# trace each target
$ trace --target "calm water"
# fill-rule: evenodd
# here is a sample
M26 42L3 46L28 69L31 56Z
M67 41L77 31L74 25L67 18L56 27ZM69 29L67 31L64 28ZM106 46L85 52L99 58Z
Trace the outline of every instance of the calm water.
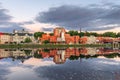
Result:
M57 49L0 49L0 80L120 80L120 49L102 48L75 48L59 49L55 48Z

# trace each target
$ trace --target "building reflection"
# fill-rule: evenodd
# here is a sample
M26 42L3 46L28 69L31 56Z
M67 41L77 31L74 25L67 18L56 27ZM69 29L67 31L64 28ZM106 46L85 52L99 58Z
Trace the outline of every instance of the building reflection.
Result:
M12 61L19 60L23 63L25 60L33 56L34 54L33 50L29 49L0 49L0 59L8 58L12 58Z
M57 64L61 64L65 63L66 59L74 60L76 59L87 58L85 59L90 58L94 58L99 56L103 56L107 58L113 58L118 56L119 57L120 56L119 52L120 54L120 49L105 48L69 48L65 49L41 49L40 48L39 53L42 57L43 58L48 58L53 57L53 61Z
M104 48L65 48L61 49L57 48L53 49L49 49L45 48L47 49L39 48L41 49L0 49L0 59L8 58L12 58L13 61L17 60L21 60L19 61L23 62L27 59L32 58L30 57L39 58L53 58L54 63L58 64L62 64L66 62L67 59L71 60L75 60L79 59L81 60L83 58L87 59L90 58L97 58L99 56L103 56L107 58L109 58L120 57L120 49Z

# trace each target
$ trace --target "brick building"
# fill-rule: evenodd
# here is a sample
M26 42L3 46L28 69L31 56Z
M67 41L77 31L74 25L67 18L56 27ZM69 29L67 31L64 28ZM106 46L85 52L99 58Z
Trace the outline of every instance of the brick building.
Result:
M70 36L70 34L67 34L64 28L55 28L53 31L54 34L55 35L51 36L48 34L43 34L41 38L40 39L41 44L43 41L48 40L51 42L49 43L60 44L79 44L80 40L80 37L78 36Z

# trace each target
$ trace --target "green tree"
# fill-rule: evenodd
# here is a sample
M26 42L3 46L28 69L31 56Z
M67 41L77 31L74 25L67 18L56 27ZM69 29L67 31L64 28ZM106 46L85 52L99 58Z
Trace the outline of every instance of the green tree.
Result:
M32 51L33 50L24 50L25 53L28 57Z
M120 32L118 32L116 36L119 37L120 37Z
M69 59L72 60L78 60L79 58L79 56L70 56Z
M44 52L50 52L50 49L43 49Z
M86 31L85 34L85 36L90 36L91 34L90 33Z
M80 32L79 35L81 37L85 35L85 33L84 32Z
M43 58L42 55L42 54L35 52L34 54L34 58Z
M29 43L33 41L29 38L25 38L25 42L24 40L25 43Z
M109 58L114 58L118 56L118 53L114 53L112 54L104 55L104 57Z
M116 33L112 32L106 32L102 34L104 35L102 36L107 37L114 37L115 38L116 37Z
M92 35L96 37L100 34L93 32L91 32L90 35Z
M42 34L44 34L44 32L35 32L34 35L35 39L38 39L38 37L42 37Z
M44 44L47 44L51 42L48 40L43 41Z
M68 34L72 35L70 36L79 35L78 31L72 31L74 30L68 32Z
M50 36L53 36L54 34L55 33L50 33Z

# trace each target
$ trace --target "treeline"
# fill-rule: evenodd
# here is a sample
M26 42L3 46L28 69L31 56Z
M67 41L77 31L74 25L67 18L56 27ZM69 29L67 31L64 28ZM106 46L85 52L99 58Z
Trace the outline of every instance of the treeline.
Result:
M94 32L80 32L80 33L77 31L70 31L66 33L70 34L71 36L78 35L81 37L84 36L91 36L92 35L96 37L114 37L112 38L120 37L120 32L116 33L112 32L106 32L101 34Z
M107 32L103 33L99 34L101 33L91 32L86 32L88 31L84 32L80 32L71 30L71 31L65 33L72 35L70 36L74 36L77 35L81 37L84 36L91 36L92 35L96 37L111 37L115 38L120 37L120 32L117 33L113 32ZM43 32L36 32L35 31L34 36L37 40L38 37L42 37L42 34L46 34ZM53 33L50 33L50 35L53 35Z
M96 58L102 55L96 55L98 54L94 55L90 56L92 55L85 55L81 54L78 56L73 56L73 55L68 58L71 60L78 60L80 57L80 59L84 58L85 59ZM101 56L104 56L106 58L113 58L120 57L120 54L118 53L113 53L111 54L105 54Z

